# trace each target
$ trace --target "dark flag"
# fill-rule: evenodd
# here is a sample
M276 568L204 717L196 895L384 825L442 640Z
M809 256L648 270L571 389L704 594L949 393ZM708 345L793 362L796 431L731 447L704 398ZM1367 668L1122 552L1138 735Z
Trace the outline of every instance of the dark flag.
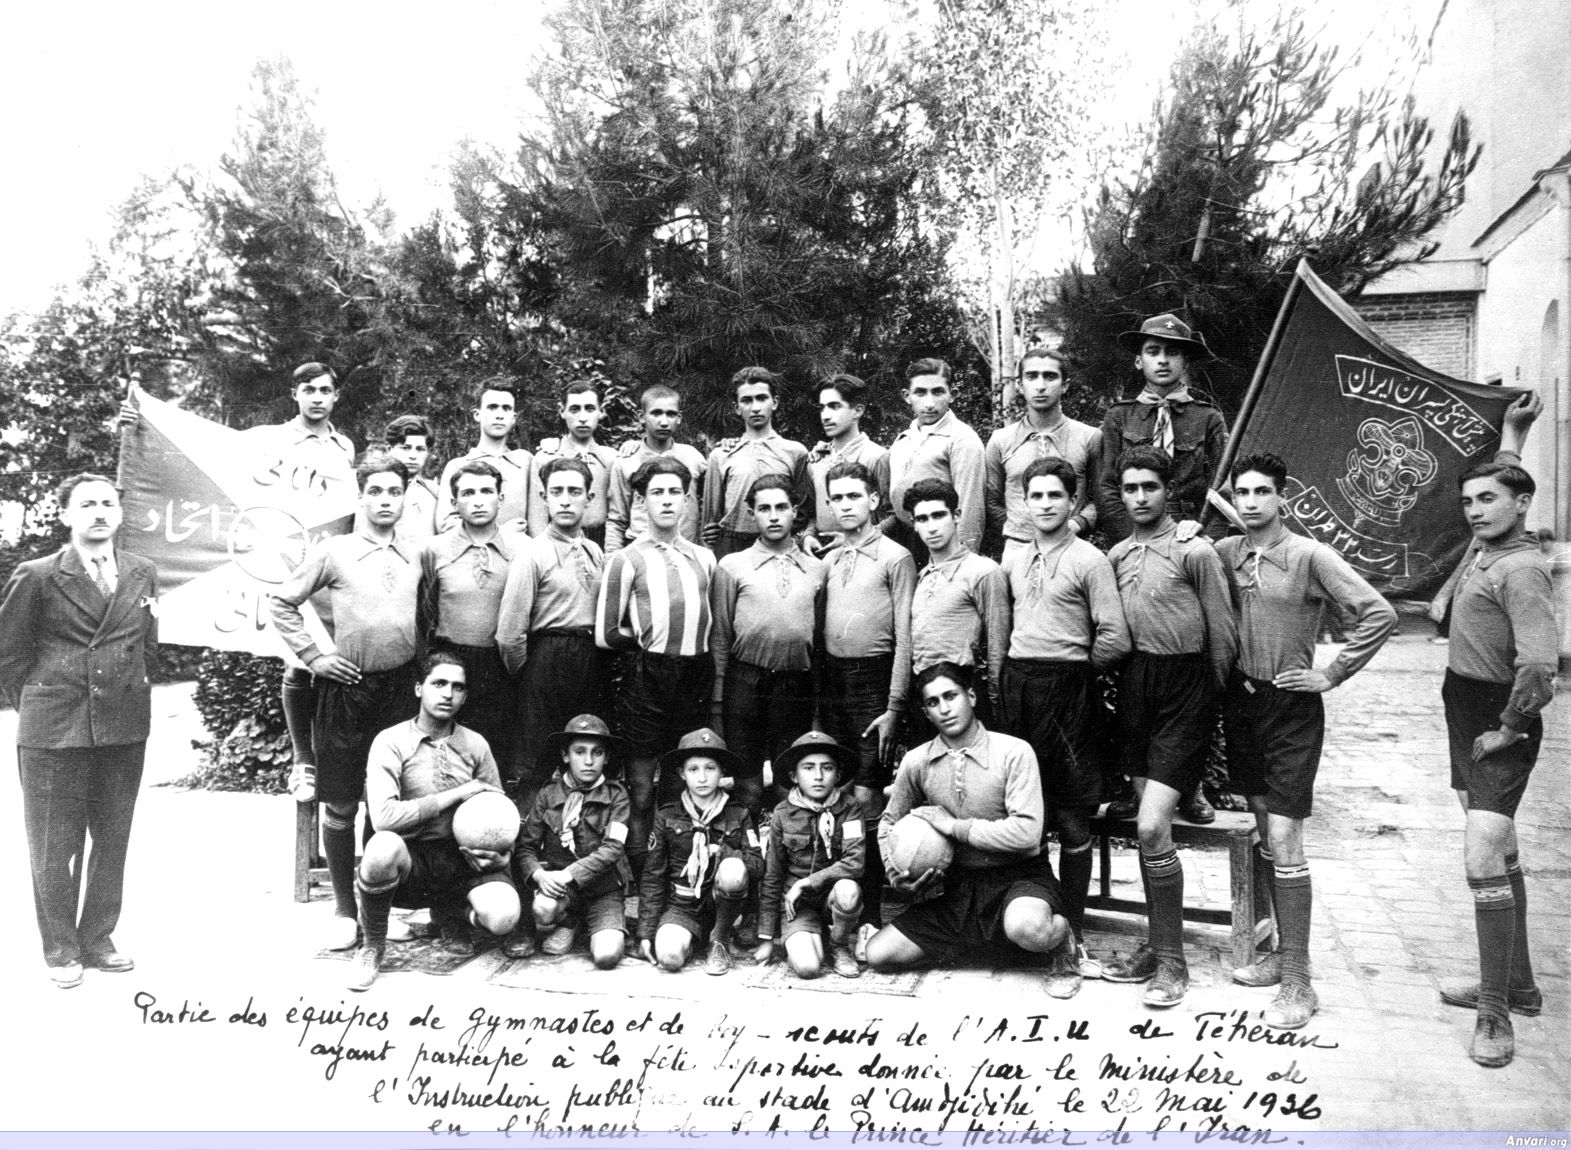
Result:
M1490 460L1499 447L1504 410L1523 392L1517 389L1469 383L1429 369L1386 342L1301 261L1229 440L1229 457L1264 451L1282 456L1290 470L1285 521L1295 531L1331 545L1383 595L1401 598L1430 598L1461 558L1471 539L1458 508L1457 478L1467 467Z

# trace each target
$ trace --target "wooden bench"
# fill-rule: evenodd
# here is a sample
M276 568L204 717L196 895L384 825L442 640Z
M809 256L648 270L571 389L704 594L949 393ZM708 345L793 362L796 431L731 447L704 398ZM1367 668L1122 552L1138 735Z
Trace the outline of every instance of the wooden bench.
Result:
M1252 963L1257 942L1270 937L1273 924L1269 916L1255 921L1256 890L1255 847L1259 838L1254 815L1242 812L1217 811L1215 823L1202 825L1175 818L1171 834L1175 844L1203 850L1227 850L1229 857L1231 904L1228 908L1184 905L1183 921L1230 927L1232 963L1238 967ZM1100 814L1091 820L1090 829L1098 843L1099 877L1097 892L1087 898L1088 909L1144 915L1147 909L1144 901L1113 897L1111 890L1111 839L1123 838L1138 842L1136 819L1110 819Z
M314 886L328 882L328 873L319 848L319 803L295 803L296 812L294 867L294 899L298 902L309 902Z

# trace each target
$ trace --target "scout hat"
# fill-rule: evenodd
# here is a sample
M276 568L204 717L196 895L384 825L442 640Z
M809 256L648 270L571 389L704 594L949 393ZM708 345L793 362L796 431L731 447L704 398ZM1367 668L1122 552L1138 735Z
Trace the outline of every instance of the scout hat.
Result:
M724 773L733 775L742 769L743 763L735 754L729 751L724 740L713 729L701 728L682 737L677 748L662 755L658 763L662 772L670 771L679 774L686 759L694 755L701 755L712 758L719 763Z
M1144 320L1138 330L1125 331L1116 338L1121 347L1138 354L1144 341L1149 338L1157 338L1167 343L1181 346L1188 358L1195 360L1211 359L1213 356L1200 333L1196 332L1174 314L1164 313Z
M594 738L603 741L607 746L608 753L616 753L626 748L625 740L611 734L606 723L593 714L582 714L570 720L562 731L552 733L546 737L546 745L549 751L556 752L566 749L575 738Z
M849 749L838 743L831 735L819 730L811 730L792 742L790 746L774 758L774 771L777 778L788 777L802 759L813 753L827 753L835 760L840 782L850 780L858 765L857 756Z

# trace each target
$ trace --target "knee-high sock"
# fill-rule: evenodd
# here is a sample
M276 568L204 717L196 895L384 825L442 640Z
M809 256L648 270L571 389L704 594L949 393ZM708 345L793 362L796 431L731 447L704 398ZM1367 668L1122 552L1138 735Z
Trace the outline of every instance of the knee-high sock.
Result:
M1066 845L1061 846L1059 858L1059 880L1065 907L1065 915L1078 942L1083 938L1084 914L1093 867L1092 842L1088 840L1078 848L1072 848Z
M1276 898L1274 857L1268 846L1262 843L1256 846L1254 864L1255 888L1255 912L1257 921L1264 919L1276 920L1277 909Z
M1184 875L1176 849L1170 847L1164 852L1148 855L1141 851L1142 870L1148 875L1148 918L1151 947L1158 956L1183 961L1182 914Z
M394 894L398 885L397 880L379 884L367 884L357 873L355 881L362 946L370 947L380 954L385 951L387 929Z
M885 876L885 869L877 843L870 843L866 855L863 872L858 881L862 896L861 923L870 924L876 928L882 928L882 899Z
M324 804L321 813L323 851L334 893L337 915L356 919L358 913L355 898L355 861L354 818L352 814L345 818L335 814L332 809Z
M1275 864L1275 899L1282 960L1282 981L1284 985L1295 982L1307 984L1309 980L1309 960L1308 953L1312 908L1312 891L1310 873L1307 863L1289 865Z
M1520 868L1518 854L1512 853L1505 856L1506 872L1515 902L1515 925L1513 945L1513 959L1510 986L1514 989L1530 989L1535 986L1534 975L1531 963L1527 933L1527 902L1524 877Z
M281 687L281 706L285 717L295 763L315 763L312 741L313 724L318 696L317 687L308 678L303 682L285 680Z
M1491 1015L1507 1021L1507 995L1512 969L1516 908L1508 876L1502 875L1468 879L1473 896L1480 961L1480 983L1478 1009L1480 1015Z
M714 895L715 909L715 922L711 938L716 941L729 942L733 934L735 921L746 900L746 892L734 894L726 894L716 890Z

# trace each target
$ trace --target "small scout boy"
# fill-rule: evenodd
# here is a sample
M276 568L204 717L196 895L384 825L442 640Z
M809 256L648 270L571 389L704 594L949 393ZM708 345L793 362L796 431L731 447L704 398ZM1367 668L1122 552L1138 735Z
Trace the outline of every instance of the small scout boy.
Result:
M942 479L956 488L960 501L960 540L979 553L986 522L985 499L986 474L984 446L973 428L959 420L952 412L951 367L941 359L924 358L909 364L903 395L913 414L913 421L892 443L889 456L890 488L888 494L892 522L885 525L895 541L906 547L918 561L925 562L926 556L912 529L904 504L904 494L911 485L924 479Z
M519 896L509 872L510 854L460 847L452 832L454 808L476 793L501 790L497 766L484 739L455 720L465 701L466 671L459 656L437 651L421 661L417 716L378 733L371 745L365 775L368 815L376 832L365 845L355 880L361 940L347 988L361 992L374 985L383 959L391 906L431 907L433 920L442 930L445 948L454 953L472 954L471 925L500 936L512 931L520 915Z
M778 939L782 940L791 972L802 979L815 979L824 971L824 927L828 925L830 961L834 972L842 977L859 978L860 970L852 949L861 911L860 882L867 852L862 807L839 782L855 773L856 757L825 732L809 730L775 759L776 775L793 783L788 795L771 814L766 837L766 869L762 892L757 961L770 962Z
M549 520L540 535L516 541L497 620L495 642L507 670L518 677L518 707L514 719L518 740L518 775L513 785L521 811L527 813L533 797L556 769L544 742L575 714L598 714L609 704L607 659L594 640L597 602L605 558L598 547L584 536L581 526L592 479L590 468L579 459L553 459L543 465L540 478Z
M582 524L586 537L603 549L605 545L611 475L619 458L615 450L596 441L595 435L603 413L600 386L593 381L583 380L565 384L558 410L567 432L565 436L542 439L535 453L535 497L531 502L528 518L529 534L538 537L545 529L551 518L543 494L542 478L547 464L555 459L577 459L590 469L591 477L589 496Z
M1089 821L1102 801L1102 766L1099 748L1105 718L1096 676L1120 663L1130 652L1130 640L1114 574L1106 559L1094 546L1076 537L1069 525L1076 499L1077 480L1072 465L1061 459L1034 460L1021 479L1035 534L1032 546L1015 551L1004 563L1013 605L1013 629L1000 690L1004 727L1029 741L1039 761L1047 816L1060 834L1059 874L1066 916L1074 933L1080 975L1094 977L1101 972L1084 952L1083 920L1092 867Z
M837 540L839 527L829 502L825 477L830 469L842 462L860 462L872 471L881 493L886 495L889 490L888 451L869 438L861 429L861 420L865 414L868 386L855 375L839 374L830 379L819 391L820 420L825 438L814 446L809 455L809 470L814 489L815 507L802 538L802 545L809 554L819 555Z
M548 739L548 750L560 754L561 769L536 797L523 822L516 849L517 876L524 889L535 888L529 912L503 947L509 957L526 958L535 954L538 930L550 931L539 948L550 956L569 953L579 928L587 929L592 960L599 969L611 969L621 961L625 943L624 900L632 879L625 851L631 802L622 784L606 777L609 757L622 746L599 717L586 713L574 718Z
M1136 356L1135 367L1141 374L1144 386L1135 398L1112 403L1102 422L1101 467L1095 498L1101 527L1115 542L1129 535L1130 525L1122 504L1117 462L1125 450L1137 446L1153 446L1173 458L1172 496L1167 511L1176 520L1200 520L1205 508L1206 493L1224 452L1228 429L1219 408L1190 390L1189 369L1193 364L1213 357L1201 336L1173 314L1164 314L1145 319L1138 330L1121 333L1118 344ZM1226 520L1216 516L1210 533L1218 539L1226 528Z
M747 496L758 531L756 543L719 561L711 589L714 673L713 707L743 768L734 781L732 796L756 815L762 800L764 762L813 725L816 702L815 654L821 641L826 565L798 548L792 534L795 516L790 479L784 475L765 475L753 483Z
M405 718L411 710L409 689L418 648L416 603L420 571L417 546L395 534L408 472L387 455L369 453L356 469L362 525L350 534L324 539L270 596L271 616L280 636L320 684L313 726L315 770L311 788L322 805L322 844L335 896L335 917L325 945L334 950L354 947L358 921L354 894L355 814L365 785L367 752L375 734ZM299 606L314 594L325 591L333 620L333 649L325 652L307 630Z
M709 455L703 496L702 539L720 557L748 548L757 536L745 498L754 480L766 474L785 474L791 478L794 501L805 510L812 497L805 445L783 438L772 425L779 406L777 390L779 375L757 366L742 368L732 378L735 411L745 424L742 436L721 442Z
M506 579L517 545L529 542L523 535L501 532L496 521L500 504L501 475L489 461L474 459L460 464L450 475L449 485L459 525L425 541L420 552L420 632L430 646L452 650L463 657L468 675L465 709L466 725L486 739L507 784L517 775L515 728L517 716L516 680L505 665L494 640Z
M411 478L406 492L403 512L397 530L420 542L437 533L437 515L441 499L435 483L424 474L435 440L429 421L419 415L405 413L387 423L384 433L388 455L404 465Z
M880 501L873 473L859 463L841 463L826 473L826 484L842 535L841 545L831 554L825 594L824 667L821 711L826 729L844 746L858 754L858 768L850 782L869 819L881 809L890 775L889 764L909 690L911 658L911 604L916 572L909 551L887 538L873 520ZM877 860L870 858L863 879L863 920L874 929L881 925L883 876Z
M1044 811L1039 768L1029 743L985 728L976 718L970 671L955 664L939 663L917 676L923 707L938 736L906 754L879 825L880 843L885 849L891 828L903 817L914 812L955 843L953 862L945 873L908 874L886 864L891 884L916 896L944 878L941 895L913 905L867 941L867 959L874 969L885 970L946 962L1006 943L1029 953L1051 955L1045 989L1054 997L1069 997L1079 989L1079 978L1063 973L1074 970L1074 936L1064 916L1062 896L1042 844Z
M517 423L515 383L507 377L499 375L483 382L476 389L477 396L473 416L480 432L476 447L446 464L438 486L442 501L438 514L438 527L446 531L457 525L458 516L451 497L450 478L459 465L473 459L482 459L496 467L502 478L501 503L497 521L503 531L527 534L529 513L534 498L532 454L522 448L509 448L507 442Z
M1246 797L1259 825L1262 861L1276 915L1279 949L1232 973L1234 982L1249 986L1281 985L1276 998L1261 1014L1266 1024L1287 1029L1302 1027L1319 1007L1310 983L1308 951L1312 897L1310 873L1303 849L1303 822L1312 812L1313 787L1323 743L1325 710L1319 695L1343 683L1370 660L1396 627L1396 613L1331 547L1290 531L1281 519L1288 468L1279 457L1263 453L1240 457L1231 468L1234 503L1247 532L1216 544L1228 576L1239 629L1239 658L1223 704L1233 790ZM1313 668L1315 645L1327 606L1357 616L1342 652L1323 671Z
M660 808L651 831L640 890L638 931L643 959L673 973L682 969L696 940L708 936L707 974L725 975L734 964L729 947L735 923L751 886L762 878L764 867L758 836L746 809L721 789L721 777L737 773L742 765L713 730L702 728L683 736L677 747L660 758L660 770L681 779L683 789L677 801Z
M704 456L692 445L677 442L674 437L682 419L679 393L666 385L652 385L642 390L640 400L644 436L623 443L610 478L607 517L605 551L608 556L647 530L647 516L642 502L633 489L632 477L644 463L658 456L671 455L686 467L692 480L681 515L679 533L690 542L699 542L700 499L706 467Z
M959 496L951 484L941 480L922 480L908 488L903 499L919 539L928 551L929 561L918 574L912 605L912 641L913 675L944 660L985 672L986 679L977 683L978 716L985 723L996 713L1002 666L1009 643L1011 616L1007 581L998 563L972 552L958 537ZM926 735L928 728L918 699L913 699L914 729ZM985 661L978 662L978 652L985 652Z
M717 562L712 552L680 537L678 525L692 477L678 460L668 455L647 460L633 476L633 489L642 497L648 518L648 530L607 560L596 612L596 644L603 649L629 651L618 696L620 729L630 744L627 777L632 806L631 855L635 870L640 866L655 812L655 791L659 749L702 725L709 713L714 674L710 648L710 587ZM670 770L661 776L662 796L673 799L681 777Z
M1443 698L1450 745L1451 782L1465 813L1465 859L1467 879L1473 894L1480 965L1480 981L1442 984L1442 1001L1478 1010L1469 1055L1482 1066L1505 1066L1514 1057L1514 1038L1508 1011L1538 1015L1543 996L1536 986L1528 948L1526 894L1513 818L1538 756L1543 728L1540 712L1553 698L1558 653L1550 571L1525 523L1537 487L1530 474L1518 466L1497 462L1473 467L1460 476L1461 505L1478 548L1455 586Z
M1029 545L1035 537L1019 480L1026 467L1039 458L1066 459L1075 470L1079 492L1069 527L1077 536L1086 536L1095 528L1097 512L1093 491L1100 463L1101 430L1065 416L1061 403L1068 383L1067 363L1062 351L1034 345L1026 350L1019 363L1020 393L1026 409L1023 417L993 432L985 447L987 524L990 534L1001 535L1006 552Z
M1103 961L1103 977L1114 982L1151 982L1143 996L1146 1006L1177 1006L1188 990L1188 976L1182 941L1183 870L1170 831L1181 798L1194 786L1215 726L1218 702L1230 676L1237 653L1237 635L1225 571L1213 547L1201 538L1178 542L1176 525L1165 511L1173 465L1165 454L1153 448L1130 448L1118 462L1124 507L1133 531L1109 552L1134 650L1119 680L1118 711L1123 771L1132 778L1139 797L1139 860L1148 903L1149 938L1128 958Z

